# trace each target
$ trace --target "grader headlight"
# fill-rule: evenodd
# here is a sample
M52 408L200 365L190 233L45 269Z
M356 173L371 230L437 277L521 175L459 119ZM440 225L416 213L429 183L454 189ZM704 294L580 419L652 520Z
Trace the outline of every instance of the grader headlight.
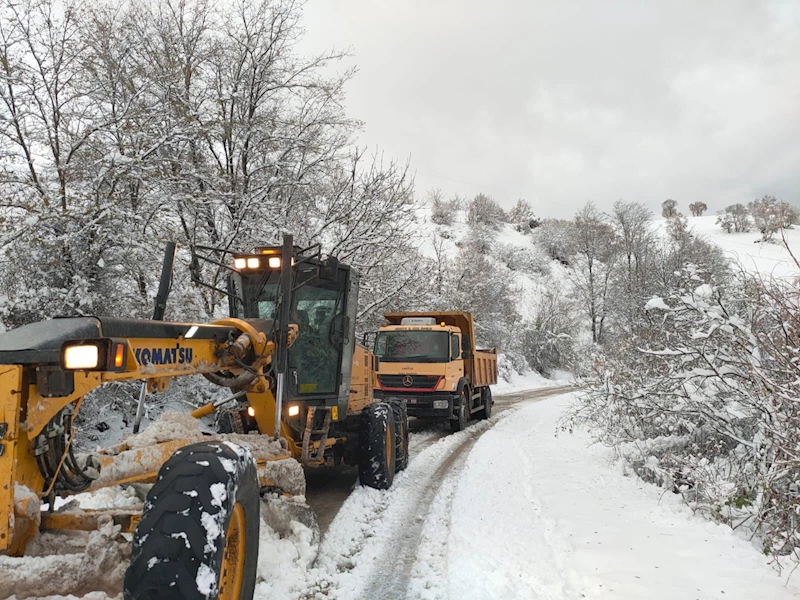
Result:
M111 338L98 338L100 339L68 341L62 345L60 356L61 367L68 371L103 371L122 372L126 370L128 349L127 341Z
M247 259L242 257L240 258L235 258L234 261L234 267L237 269L245 269L247 265Z
M270 256L268 259L268 265L270 269L279 269L281 266L281 257L279 256Z
M246 264L248 269L258 269L260 265L260 262L259 258L255 257L251 257L246 259Z
M63 367L67 370L92 370L96 369L99 363L99 357L100 355L98 346L93 344L87 344L85 345L77 345L64 348L63 355Z

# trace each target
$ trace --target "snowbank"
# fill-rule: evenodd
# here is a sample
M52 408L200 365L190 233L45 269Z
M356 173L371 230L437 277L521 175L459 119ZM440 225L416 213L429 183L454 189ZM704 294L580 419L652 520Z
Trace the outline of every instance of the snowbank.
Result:
M573 375L565 371L556 371L553 378L548 378L535 371L531 370L524 374L520 374L512 371L510 382L500 379L496 385L492 386L492 394L499 395L548 387L554 387L568 385L575 383L575 379Z

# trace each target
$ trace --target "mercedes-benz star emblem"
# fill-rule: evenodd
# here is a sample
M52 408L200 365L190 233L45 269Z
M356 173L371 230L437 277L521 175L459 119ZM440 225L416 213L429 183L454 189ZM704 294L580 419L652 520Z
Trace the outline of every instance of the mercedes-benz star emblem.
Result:
M404 386L409 387L411 386L413 382L413 378L409 375L405 375L407 376L404 376L402 381Z

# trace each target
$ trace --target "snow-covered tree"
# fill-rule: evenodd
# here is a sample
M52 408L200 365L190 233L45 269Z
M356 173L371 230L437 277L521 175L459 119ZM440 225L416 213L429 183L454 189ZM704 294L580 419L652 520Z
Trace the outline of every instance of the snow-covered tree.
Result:
M744 526L764 536L766 551L782 556L800 546L800 532L795 514L799 507L796 483L800 477L798 417L800 338L800 303L796 288L788 283L763 280L743 274L735 279L720 279L689 264L663 296L652 297L645 305L649 317L612 352L596 359L592 386L566 422L567 426L590 422L598 439L618 447L640 476L681 494L695 509L734 526Z
M497 201L481 192L473 198L467 205L467 222L471 225L482 225L497 229L507 220L507 216Z
M739 203L726 207L721 211L717 213L716 224L721 226L727 233L736 232L748 232L752 227L752 223L749 210L745 205Z
M670 199L666 199L662 204L662 216L666 218L673 217L677 212L677 201Z

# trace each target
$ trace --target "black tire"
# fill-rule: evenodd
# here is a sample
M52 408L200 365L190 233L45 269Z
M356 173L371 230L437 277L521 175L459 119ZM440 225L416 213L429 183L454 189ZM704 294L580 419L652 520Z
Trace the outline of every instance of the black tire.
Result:
M396 467L395 454L395 424L394 413L389 404L382 402L376 402L366 407L362 412L358 438L359 444L359 479L362 485L378 489L388 489L392 484Z
M458 401L458 406L456 406L456 419L451 419L450 422L452 432L457 432L461 431L467 427L469 417L468 412L469 393L466 386L462 388Z
M249 453L228 444L211 442L193 444L178 450L161 468L156 482L147 495L142 518L134 533L131 561L124 578L124 599L129 600L214 600L219 598L219 585L225 556L232 560L228 552L244 552L244 557L239 570L239 600L252 600L256 581L260 516L260 496L255 464ZM244 548L225 548L231 520L243 526Z
M493 402L492 397L491 390L488 386L481 389L481 400L483 408L476 413L477 419L487 419L491 417L492 411Z
M409 460L409 440L408 417L406 404L404 400L400 399L390 399L388 401L394 414L395 428L395 471L398 472L407 468Z

